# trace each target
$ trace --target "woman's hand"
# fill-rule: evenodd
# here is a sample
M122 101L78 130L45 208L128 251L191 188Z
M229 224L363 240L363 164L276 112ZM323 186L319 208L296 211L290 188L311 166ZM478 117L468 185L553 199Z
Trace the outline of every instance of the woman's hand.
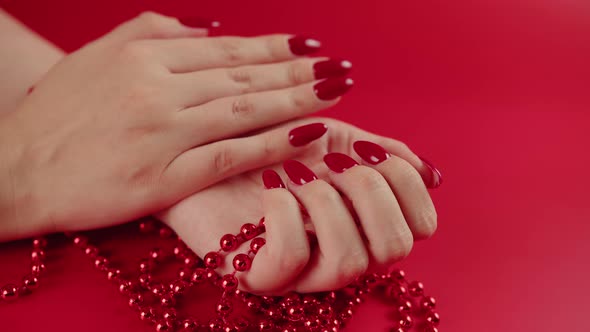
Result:
M50 70L16 112L11 112L0 120L0 151L4 160L0 166L0 241L46 232L88 229L127 221L159 210L227 177L280 160L268 152L267 146L246 140L225 140L334 105L352 84L350 79L340 78L350 69L347 62L296 57L318 50L319 44L314 40L286 35L275 35L252 38L225 37L205 38L206 29L185 26L175 19L148 13L120 26L110 33L67 57Z
M270 154L298 160L279 163L229 178L186 199L158 216L176 231L189 247L202 257L208 252L218 250L220 238L227 233L235 234L245 222L257 223L261 215L265 217L267 243L258 253L249 272L239 273L242 288L255 293L277 295L291 290L306 292L336 289L346 285L367 270L379 270L404 257L410 252L414 240L431 237L436 228L438 217L426 187L437 187L442 179L438 170L417 156L404 144L398 141L369 133L342 122L326 118L312 118L291 122L261 133L249 139L264 141ZM235 254L248 251L248 241L226 258L220 272L225 273L232 271L231 262ZM310 246L306 233L311 229L317 236L317 245ZM288 143L287 137L300 145L320 136L318 140L303 147L295 147ZM274 171L281 173L284 180L289 179L287 191L281 179ZM324 125L330 128L322 137ZM311 122L316 125L298 127Z

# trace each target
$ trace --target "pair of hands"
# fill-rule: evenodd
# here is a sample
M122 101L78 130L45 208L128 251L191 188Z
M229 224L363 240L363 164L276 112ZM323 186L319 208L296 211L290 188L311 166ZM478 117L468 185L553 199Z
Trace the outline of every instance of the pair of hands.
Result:
M437 184L439 174L400 142L374 135L333 119L294 119L335 104L353 81L342 77L349 70L348 62L319 58L298 58L319 48L315 40L285 35L244 38L231 37L205 38L206 30L181 24L178 20L149 13L124 24L102 38L73 53L51 69L17 111L0 119L1 152L7 161L0 168L9 178L0 190L0 202L12 202L3 214L15 222L0 225L3 240L47 232L80 230L112 225L154 213L173 228L199 256L218 247L221 235L232 232L245 221L266 217L268 241L243 281L248 290L259 293L280 293L288 290L313 291L338 288L369 268L383 266L408 254L414 237L430 237L436 226L436 214L424 184ZM369 140L384 146L391 155L378 165L354 167L342 173L330 172L321 161L326 152L352 153L353 141ZM322 180L261 192L263 169L280 170L280 161L295 158L311 166ZM294 129L317 121L327 126L329 132L312 143L307 129ZM303 227L312 228L317 233L317 249L310 248ZM353 215L357 213L363 230L356 229ZM307 209L309 216L303 217L296 199ZM352 207L346 205L338 189L352 201ZM290 170L295 182L297 170Z

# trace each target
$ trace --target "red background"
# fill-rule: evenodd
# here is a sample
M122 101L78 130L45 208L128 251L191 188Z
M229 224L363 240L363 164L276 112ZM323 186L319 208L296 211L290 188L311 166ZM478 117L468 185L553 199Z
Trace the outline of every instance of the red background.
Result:
M423 280L429 292L440 300L441 331L590 331L588 315L590 308L590 205L588 201L590 124L590 3L586 0L524 0L388 1L382 0L346 1L168 1L57 1L1 0L0 4L28 25L69 52L143 10L150 9L177 16L194 15L221 19L224 33L252 35L273 32L307 33L325 42L325 54L351 59L355 67L353 75L357 85L339 106L324 113L351 122L361 127L405 141L416 151L433 160L446 176L444 186L432 192L439 212L440 229L432 240L418 244L410 257L401 264L411 276ZM38 293L11 305L0 304L0 331L75 331L151 331L127 307L113 286L91 268L80 254L59 244L49 254L48 275ZM0 245L0 284L20 276L27 268L28 241ZM386 310L373 303L360 309L348 331L360 331L364 324L371 331L386 331ZM126 245L120 238L107 242L133 252L144 253L147 243L129 237ZM103 239L118 233L111 230L103 233Z

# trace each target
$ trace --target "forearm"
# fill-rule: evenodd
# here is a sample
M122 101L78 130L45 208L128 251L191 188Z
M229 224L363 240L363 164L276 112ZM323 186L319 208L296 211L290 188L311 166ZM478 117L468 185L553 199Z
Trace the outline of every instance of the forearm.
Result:
M0 114L13 111L25 96L29 87L33 85L57 62L64 56L64 52L16 20L7 13L0 9L0 45L4 45L0 49Z

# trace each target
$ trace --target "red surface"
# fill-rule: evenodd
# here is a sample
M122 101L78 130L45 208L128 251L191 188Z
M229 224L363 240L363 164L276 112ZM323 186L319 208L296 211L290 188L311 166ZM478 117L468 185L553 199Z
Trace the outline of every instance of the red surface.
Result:
M185 1L59 1L1 0L0 4L66 50L73 50L123 20L149 8L176 15L192 14L220 19L226 33L253 34L280 31L308 34L325 42L325 54L348 58L354 63L355 88L338 107L325 113L404 141L416 151L433 160L446 176L443 186L432 193L440 215L439 231L432 240L418 244L410 257L402 264L411 276L423 280L429 292L439 300L442 319L441 331L566 331L587 332L590 289L590 214L588 173L590 136L590 3L585 0L565 0L349 1ZM129 310L112 285L92 270L88 263L71 249L55 249L48 264L49 274L38 293L13 305L0 305L0 331L105 331L152 331ZM0 284L21 275L28 268L26 244L0 245ZM386 312L376 304L363 307L348 330L385 331ZM129 256L145 252L145 240L111 241L124 248Z

